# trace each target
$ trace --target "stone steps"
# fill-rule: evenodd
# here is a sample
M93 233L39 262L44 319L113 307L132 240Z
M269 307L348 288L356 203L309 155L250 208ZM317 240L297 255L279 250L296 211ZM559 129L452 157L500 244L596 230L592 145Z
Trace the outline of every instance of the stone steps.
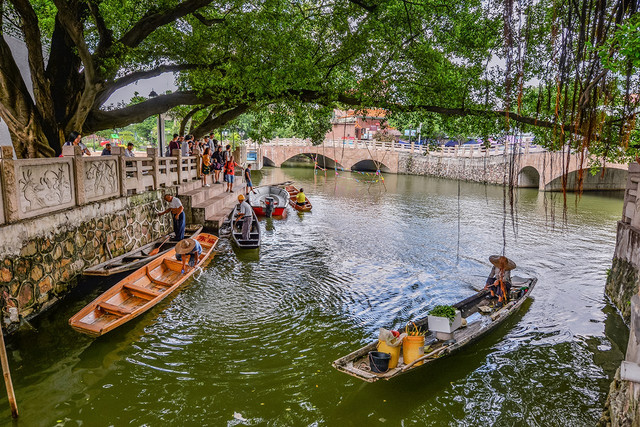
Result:
M178 186L178 195L185 209L186 220L188 224L202 224L204 230L208 231L217 232L237 202L237 196L244 193L244 186L236 186L233 193L229 193L225 192L226 184L210 184L210 187L203 187L201 181L192 181Z

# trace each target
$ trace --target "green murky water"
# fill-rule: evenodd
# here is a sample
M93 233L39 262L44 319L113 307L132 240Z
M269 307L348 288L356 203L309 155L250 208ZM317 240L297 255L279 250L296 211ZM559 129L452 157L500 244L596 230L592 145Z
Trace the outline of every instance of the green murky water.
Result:
M7 342L21 416L19 426L80 425L276 425L592 425L600 415L611 377L622 358L627 332L613 308L606 301L602 290L615 245L615 227L622 210L621 196L584 195L576 211L572 200L564 223L560 203L530 190L518 191L517 224L506 223L507 254L519 264L518 275L539 277L532 299L515 318L465 352L390 382L367 384L331 369L331 361L373 340L380 326L397 325L420 316L435 304L456 302L480 288L489 269L487 256L502 250L504 218L501 187L461 183L458 216L458 183L424 177L386 176L385 186L363 182L373 178L361 175L315 176L310 168L264 170L263 181L279 182L291 179L304 187L314 206L312 214L291 213L286 220L261 220L264 237L260 255L236 253L226 239L212 264L178 293L133 322L95 341L73 331L66 323L69 317L115 281L87 280L57 306L33 322L36 331L23 330ZM6 397L0 400L5 425L10 423Z

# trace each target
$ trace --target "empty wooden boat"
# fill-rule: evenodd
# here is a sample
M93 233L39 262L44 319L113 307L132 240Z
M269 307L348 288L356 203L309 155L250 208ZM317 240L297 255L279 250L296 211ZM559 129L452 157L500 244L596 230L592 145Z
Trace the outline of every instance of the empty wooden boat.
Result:
M261 241L261 233L260 228L256 214L253 209L252 212L253 219L250 232L249 239L246 240L242 238L242 226L240 222L236 223L236 217L239 212L239 208L240 204L237 204L229 216L229 224L231 228L231 234L232 240L240 249L255 249L259 248Z
M193 238L201 244L203 250L194 268L181 274L182 263L175 258L175 249L172 249L126 277L82 309L69 320L69 324L77 331L95 337L100 336L127 322L145 312L157 304L177 289L190 277L197 268L203 265L212 252L218 241L218 237L204 233Z
M305 205L298 205L296 196L300 192L294 185L289 185L284 188L289 193L290 197L289 202L292 207L297 210L303 212L308 212L312 210L312 205L308 198L306 198Z
M497 299L489 297L489 291L483 290L472 296L453 305L467 321L467 325L453 332L453 339L445 341L437 340L435 332L430 332L425 336L424 355L411 363L405 364L401 353L397 366L383 373L375 373L371 371L368 354L372 351L376 351L378 340L334 361L332 365L338 370L347 374L368 382L374 382L381 379L388 380L407 372L411 372L436 360L461 350L466 346L477 340L493 330L518 311L533 289L537 281L537 278L523 278L513 277L512 282L512 289L521 289L520 296L500 308L491 308ZM429 319L426 317L414 323L419 327L426 327Z
M119 256L108 260L99 264L88 268L83 271L83 274L89 276L109 276L123 272L135 270L143 266L152 260L157 258L163 255L172 249L178 242L175 238L175 233L170 233L169 235L159 238L148 244ZM202 231L202 225L189 225L185 231L185 238L197 236ZM157 248L161 250L155 255L150 254Z

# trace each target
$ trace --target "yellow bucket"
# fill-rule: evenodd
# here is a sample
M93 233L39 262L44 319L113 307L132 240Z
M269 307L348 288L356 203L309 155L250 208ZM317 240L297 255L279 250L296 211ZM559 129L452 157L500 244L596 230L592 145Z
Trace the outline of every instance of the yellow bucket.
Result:
M406 336L403 340L403 361L405 365L409 364L420 357L424 355L424 348L425 336ZM422 365L425 361L422 361L415 364L414 366L418 366Z
M378 341L377 351L390 354L391 358L389 362L389 369L392 369L396 367L399 359L401 346L394 347L390 346L384 341Z

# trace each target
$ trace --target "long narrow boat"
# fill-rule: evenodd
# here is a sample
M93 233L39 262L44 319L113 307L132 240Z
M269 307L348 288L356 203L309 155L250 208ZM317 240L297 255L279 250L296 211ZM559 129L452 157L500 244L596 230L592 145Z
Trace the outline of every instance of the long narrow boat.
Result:
M198 260L196 267L181 274L182 262L175 259L175 248L152 261L147 265L132 273L105 292L69 319L69 324L77 331L95 337L100 336L133 319L153 307L173 292L192 275L196 268L202 266L210 255L218 241L218 237L203 232L194 238L202 245L203 251Z
M254 189L255 193L249 193L247 201L258 216L263 216L283 216L289 200L289 195L285 189L274 186L264 186ZM267 208L266 200L268 197L272 198L274 202L274 206L272 208L272 213L269 215L269 211Z
M83 271L83 274L89 276L109 276L120 273L137 269L170 251L178 242L175 238L175 233L170 233L169 235L159 238L148 244L119 256L108 260L104 262L88 268ZM189 225L185 231L185 238L198 236L202 229L202 225ZM152 251L161 246L160 251L154 255L149 255ZM170 240L166 240L168 236Z
M521 278L513 277L512 282L512 289L523 289L519 298L510 301L504 307L492 310L491 305L497 300L488 297L489 291L483 290L472 296L453 305L467 321L466 327L453 331L453 340L441 341L437 339L434 332L428 333L425 337L425 355L409 364L405 364L401 354L397 367L390 369L384 373L373 373L369 365L368 353L376 350L378 340L332 362L333 367L342 372L368 382L374 382L381 379L388 380L427 365L435 360L455 353L493 330L511 316L516 313L530 294L537 282L536 278ZM429 318L426 317L415 322L418 327L426 326ZM479 308L487 307L486 314ZM424 360L424 364L417 363Z
M305 205L298 205L296 197L299 191L294 185L289 185L284 188L289 193L290 197L289 202L292 207L297 210L303 212L308 212L312 210L312 205L308 198L306 198Z
M261 233L260 228L256 214L254 210L252 210L252 214L253 218L249 238L248 240L242 239L241 225L236 226L235 223L236 217L239 212L239 204L237 204L229 216L229 224L231 228L231 234L233 242L241 249L256 249L260 247L261 239Z

